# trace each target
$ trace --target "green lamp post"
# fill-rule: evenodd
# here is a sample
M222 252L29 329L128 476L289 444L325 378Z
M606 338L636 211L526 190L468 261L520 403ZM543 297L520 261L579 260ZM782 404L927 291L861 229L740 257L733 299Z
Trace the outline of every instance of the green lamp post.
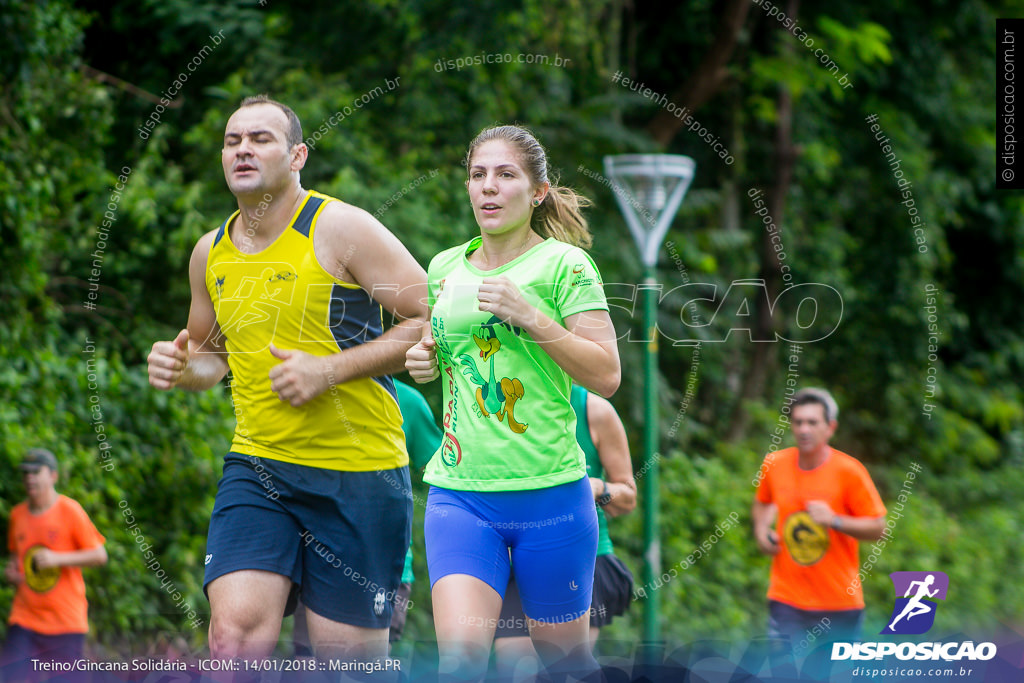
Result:
M657 257L664 237L693 179L696 165L691 158L680 155L655 154L605 156L604 161L606 176L610 179L616 199L638 248L644 268L643 297L643 320L646 348L644 367L644 470L641 499L644 522L644 583L649 586L661 572L660 551L660 534L658 521L659 489L657 356L658 352L657 313L660 286L656 280ZM659 597L657 591L647 591L644 609L644 637L650 644L660 640Z

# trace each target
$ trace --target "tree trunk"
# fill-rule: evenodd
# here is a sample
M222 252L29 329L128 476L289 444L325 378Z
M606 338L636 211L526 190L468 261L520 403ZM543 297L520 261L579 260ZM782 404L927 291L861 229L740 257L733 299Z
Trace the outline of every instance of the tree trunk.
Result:
M712 98L726 82L727 71L726 67L734 51L739 33L745 21L751 4L749 0L727 0L722 20L710 49L688 80L671 94L670 101L680 107L685 107L692 113ZM684 121L662 108L648 124L648 132L661 146L667 146L684 125Z
M768 191L766 204L776 229L781 232L788 191L792 181L793 170L797 154L792 139L792 99L788 88L781 84L777 102L777 124L775 133L774 180ZM744 404L761 396L769 377L777 364L777 345L772 342L753 342L750 363L733 414L727 440L733 443L741 438L749 425L749 417ZM763 224L759 222L757 228L760 233L760 273L765 282L768 301L774 302L781 292L782 280L782 263L778 253L772 246L771 235ZM756 339L775 338L776 327L770 311L766 306L759 306L756 322ZM798 8L799 0L789 0L786 15L795 18ZM792 50L792 41L786 43L786 49Z

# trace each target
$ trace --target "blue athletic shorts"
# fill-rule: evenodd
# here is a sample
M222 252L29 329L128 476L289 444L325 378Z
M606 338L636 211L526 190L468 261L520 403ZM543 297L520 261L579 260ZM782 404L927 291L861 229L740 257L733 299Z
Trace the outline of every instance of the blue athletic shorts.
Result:
M484 581L503 597L513 566L525 614L536 621L555 623L573 621L590 610L598 536L598 523L589 480L585 477L577 481L545 489L499 492L470 492L431 487L426 508L424 533L431 585L448 574L466 574Z
M218 577L238 570L265 570L289 577L297 585L303 603L316 613L334 621L365 628L389 628L394 593L398 588L411 535L412 497L408 467L366 472L344 472L292 464L231 452L225 457L223 474L218 487L208 533L204 590Z
M628 568L613 552L596 556L596 560L590 617L590 627L600 629L610 624L614 617L625 614L631 600L633 588L633 576ZM516 582L514 576L510 580L503 599L503 603L495 633L495 639L513 637L530 636Z

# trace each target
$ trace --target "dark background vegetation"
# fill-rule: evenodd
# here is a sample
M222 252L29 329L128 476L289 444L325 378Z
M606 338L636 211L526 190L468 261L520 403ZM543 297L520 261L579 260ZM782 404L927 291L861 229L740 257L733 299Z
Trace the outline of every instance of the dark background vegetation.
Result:
M1021 194L994 190L995 17L1021 15L1021 3L983 1L788 3L787 9L854 85L844 90L808 49L762 8L744 0L700 0L669 6L611 0L468 2L367 0L349 3L153 0L0 0L0 301L0 520L24 494L15 466L26 446L45 445L58 452L64 465L59 489L81 501L108 540L109 565L87 571L94 648L123 654L148 652L178 633L196 650L205 646L205 627L194 630L143 562L117 506L129 504L169 576L206 623L209 610L201 589L206 526L233 422L226 384L202 395L156 392L146 381L145 359L153 340L173 338L188 315L187 260L194 242L235 208L218 164L222 127L242 96L264 91L294 107L309 135L331 116L389 79L401 82L323 135L303 172L303 184L373 211L400 189L437 170L381 216L421 262L475 232L459 160L478 129L499 122L524 122L537 132L563 182L592 196L593 254L607 283L639 283L643 271L610 189L593 178L606 154L649 152L683 153L697 160L696 178L667 236L658 269L665 292L688 281L717 285L716 301L695 308L707 327L692 327L679 289L660 303L663 567L681 562L735 510L742 520L703 558L661 589L667 638L676 643L712 636L745 639L764 631L768 563L748 536L751 485L784 401L788 344L754 343L744 331L720 341L738 318L734 299L714 316L731 281L762 277L771 301L783 290L782 266L746 192L763 188L795 283L826 283L842 294L842 319L834 335L802 347L798 382L831 387L842 407L835 445L865 461L890 509L913 461L923 466L890 542L866 582L867 632L880 628L892 605L890 571L939 569L950 574L951 592L936 621L943 631L1013 627L1024 609L1022 570L1024 427L1021 382L1024 363L1024 225ZM640 471L643 343L638 308L615 311L625 378L613 401L626 422ZM690 111L732 152L731 166L655 103L611 81L617 70ZM865 119L873 113L890 139L925 223L923 253L889 166ZM428 641L433 635L418 505L414 531L417 577L406 637ZM132 169L102 256L98 307L85 309L98 230L120 168ZM136 132L186 65L220 32L224 38L188 78L148 140ZM610 526L622 558L641 577L641 519L637 512ZM496 53L558 56L569 64L496 63L439 71L438 61ZM750 334L800 334L793 316L772 316L752 298ZM98 401L115 469L102 470L89 400ZM938 349L930 362L924 289L937 288ZM637 604L606 636L633 643L639 638L641 607ZM930 418L922 413L929 361L939 377ZM673 339L704 339L699 366ZM674 430L690 373L697 393ZM0 612L7 612L13 588L0 586ZM98 389L90 391L86 363L93 360ZM440 386L422 387L436 409Z

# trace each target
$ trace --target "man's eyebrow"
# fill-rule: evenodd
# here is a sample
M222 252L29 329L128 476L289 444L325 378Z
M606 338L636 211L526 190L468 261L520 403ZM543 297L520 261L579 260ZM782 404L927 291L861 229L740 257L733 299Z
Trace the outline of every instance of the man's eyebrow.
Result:
M269 129L260 129L246 133L251 137L255 137L261 135L274 135L273 131ZM226 132L224 138L233 137L241 137L244 135L242 133L234 132Z

